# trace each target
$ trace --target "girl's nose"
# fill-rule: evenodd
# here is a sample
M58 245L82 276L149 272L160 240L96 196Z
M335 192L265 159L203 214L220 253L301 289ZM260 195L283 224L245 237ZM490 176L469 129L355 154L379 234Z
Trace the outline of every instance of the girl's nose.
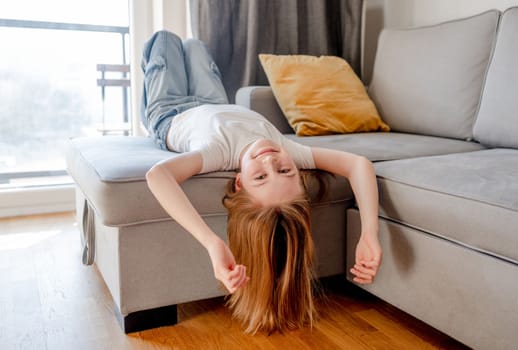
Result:
M277 161L277 157L274 155L276 154L268 154L262 158L262 161L264 165L273 166Z

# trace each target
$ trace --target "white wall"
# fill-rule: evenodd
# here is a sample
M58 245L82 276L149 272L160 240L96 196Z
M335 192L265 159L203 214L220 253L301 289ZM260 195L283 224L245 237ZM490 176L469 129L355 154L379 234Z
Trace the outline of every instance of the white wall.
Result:
M518 0L419 0L385 0L386 15L385 22L387 26L396 27L418 26L432 24L444 21L473 15L491 9L496 9L503 10L509 7L518 6Z
M364 81L368 83L370 81L379 32L384 27L412 27L433 24L449 20L466 17L492 9L504 10L509 7L518 6L518 0L367 0L366 15L366 24L364 48Z

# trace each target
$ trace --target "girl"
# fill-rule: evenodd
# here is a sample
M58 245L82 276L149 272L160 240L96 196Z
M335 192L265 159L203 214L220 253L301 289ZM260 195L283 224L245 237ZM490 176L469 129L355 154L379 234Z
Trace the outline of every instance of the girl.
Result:
M314 312L311 283L313 278L312 271L313 247L310 231L310 207L306 189L299 169L319 169L346 177L352 186L360 211L362 223L362 233L356 248L356 264L351 270L357 283L372 283L381 261L381 250L378 240L378 207L377 186L372 164L363 157L334 150L308 147L286 139L275 127L259 114L238 105L229 105L217 67L201 41L191 39L183 42L172 33L162 31L157 33L145 44L142 62L144 82L142 121L159 147L182 154L156 164L146 175L149 188L167 212L206 248L210 257L215 276L231 293L229 304L235 317L243 322L247 332L285 330L312 323ZM223 202L228 210L228 235L230 248L208 226L194 208L179 185L193 175L219 170L238 170L236 178L229 183Z

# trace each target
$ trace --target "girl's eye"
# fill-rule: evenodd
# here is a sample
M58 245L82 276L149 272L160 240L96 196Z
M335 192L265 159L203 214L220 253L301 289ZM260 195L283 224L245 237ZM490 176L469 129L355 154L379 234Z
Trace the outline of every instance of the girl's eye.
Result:
M261 174L263 175L260 175L256 177L255 176L255 180L262 180L266 178L266 174Z
M280 173L284 174L289 173L291 169L289 168L282 168L284 169L280 169L279 172Z

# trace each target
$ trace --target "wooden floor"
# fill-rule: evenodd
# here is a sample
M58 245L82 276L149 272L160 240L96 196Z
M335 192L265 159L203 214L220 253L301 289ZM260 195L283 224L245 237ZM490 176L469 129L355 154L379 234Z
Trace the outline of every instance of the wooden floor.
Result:
M327 299L319 301L320 319L312 329L303 329L283 334L263 335L245 335L238 324L232 320L222 298L179 305L180 324L126 335L121 330L113 314L113 301L96 268L81 265L79 235L72 213L19 218L0 219L0 349L89 349L272 349L468 349L450 338L342 280L327 281Z

